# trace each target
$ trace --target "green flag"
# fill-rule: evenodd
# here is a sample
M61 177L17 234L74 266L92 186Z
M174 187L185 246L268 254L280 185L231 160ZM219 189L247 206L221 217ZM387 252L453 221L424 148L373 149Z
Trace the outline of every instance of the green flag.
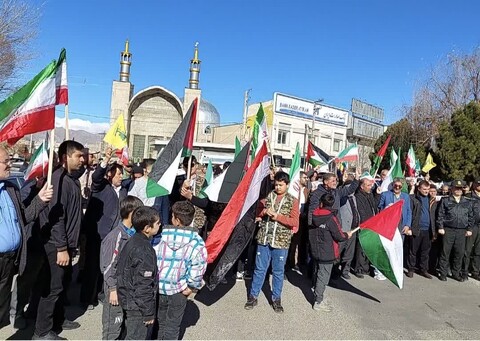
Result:
M237 136L236 138L235 136L235 158L236 158L242 149L240 141Z

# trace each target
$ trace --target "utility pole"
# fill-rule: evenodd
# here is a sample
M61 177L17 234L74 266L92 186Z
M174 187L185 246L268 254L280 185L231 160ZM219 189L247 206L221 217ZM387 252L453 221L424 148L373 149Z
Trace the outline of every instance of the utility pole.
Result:
M241 139L246 140L247 127L246 126L247 117L248 109L248 104L250 97L250 93L252 89L249 89L245 91L244 98L243 119L242 134Z
M319 99L315 101L314 102L314 106L312 120L312 132L311 139L313 140L312 143L315 144L316 144L315 135L315 123L316 117L318 114L318 112L321 108L321 104L323 101L323 99Z

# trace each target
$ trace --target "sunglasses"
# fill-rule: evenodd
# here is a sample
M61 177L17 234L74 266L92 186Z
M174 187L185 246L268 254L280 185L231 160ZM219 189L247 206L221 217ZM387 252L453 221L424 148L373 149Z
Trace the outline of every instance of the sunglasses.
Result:
M400 185L394 185L393 188L398 189L400 189L404 186Z

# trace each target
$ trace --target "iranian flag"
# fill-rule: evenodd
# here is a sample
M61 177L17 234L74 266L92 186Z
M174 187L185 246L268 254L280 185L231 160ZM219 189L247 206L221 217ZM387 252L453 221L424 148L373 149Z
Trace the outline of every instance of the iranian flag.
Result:
M226 245L235 227L245 214L258 199L262 182L269 173L270 162L267 151L266 142L264 142L250 167L240 183L209 236L206 243L208 258L208 263L214 262Z
M235 156L236 158L242 149L241 143L239 139L237 138L239 137L235 137Z
M27 134L31 134L42 131L54 129L55 113L55 105L68 102L68 94L66 97L66 88L58 93L61 97L57 98L57 77L60 77L59 86L63 85L62 80L63 78L66 86L66 73L63 77L63 69L65 58L65 51L63 48L58 61L53 61L31 80L16 92L0 103L0 141L7 140L9 144L13 144Z
M330 156L325 152L321 149L309 141L308 144L307 157L306 162L310 164L314 167L328 164L330 159Z
M398 227L402 213L403 200L400 200L374 216L360 224L361 232L360 230L359 238L363 251L373 265L377 269L400 289L403 287L403 242Z
M58 66L56 74L56 105L63 104L68 104L68 91L67 74L66 51L65 49L62 49L58 62Z
M350 162L358 160L359 155L358 150L358 145L355 143L345 149L335 158L335 162L337 163L342 162Z
M126 146L121 149L115 151L116 156L119 158L123 165L127 165L129 162L129 158L128 147Z
M176 178L179 167L181 157L191 156L193 148L193 141L196 119L198 104L198 97L192 103L187 113L169 142L165 147L153 165L150 173L148 177L146 193L148 198L170 195Z
M370 173L374 178L378 172L381 162L387 150L389 143L391 139L391 135L389 135L384 143L377 153L373 161L373 165L371 169L370 168Z
M46 175L48 171L48 162L49 158L45 142L43 142L36 150L32 156L28 167L25 172L24 179L26 181L34 179L37 177L41 177Z
M406 159L406 175L410 177L415 177L416 175L417 162L414 150L411 144Z
M298 142L297 143L295 153L292 162L289 173L290 181L288 192L289 193L296 198L299 199L301 186L300 185L300 160L301 162L300 146Z
M252 161L258 153L262 147L264 141L267 141L268 137L267 129L266 116L264 112L261 102L256 115L256 118L254 124L252 138L252 151L251 155Z

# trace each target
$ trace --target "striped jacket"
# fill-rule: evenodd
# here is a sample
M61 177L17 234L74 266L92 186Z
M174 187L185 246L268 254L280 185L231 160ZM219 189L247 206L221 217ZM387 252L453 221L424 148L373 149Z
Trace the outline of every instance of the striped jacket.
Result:
M154 247L157 256L157 260L159 279L159 293L163 295L172 295L183 291L188 287L195 289L200 289L203 285L203 276L206 270L207 264L207 252L204 241L199 235L196 228L186 227L181 227L167 226L163 229L160 243Z

